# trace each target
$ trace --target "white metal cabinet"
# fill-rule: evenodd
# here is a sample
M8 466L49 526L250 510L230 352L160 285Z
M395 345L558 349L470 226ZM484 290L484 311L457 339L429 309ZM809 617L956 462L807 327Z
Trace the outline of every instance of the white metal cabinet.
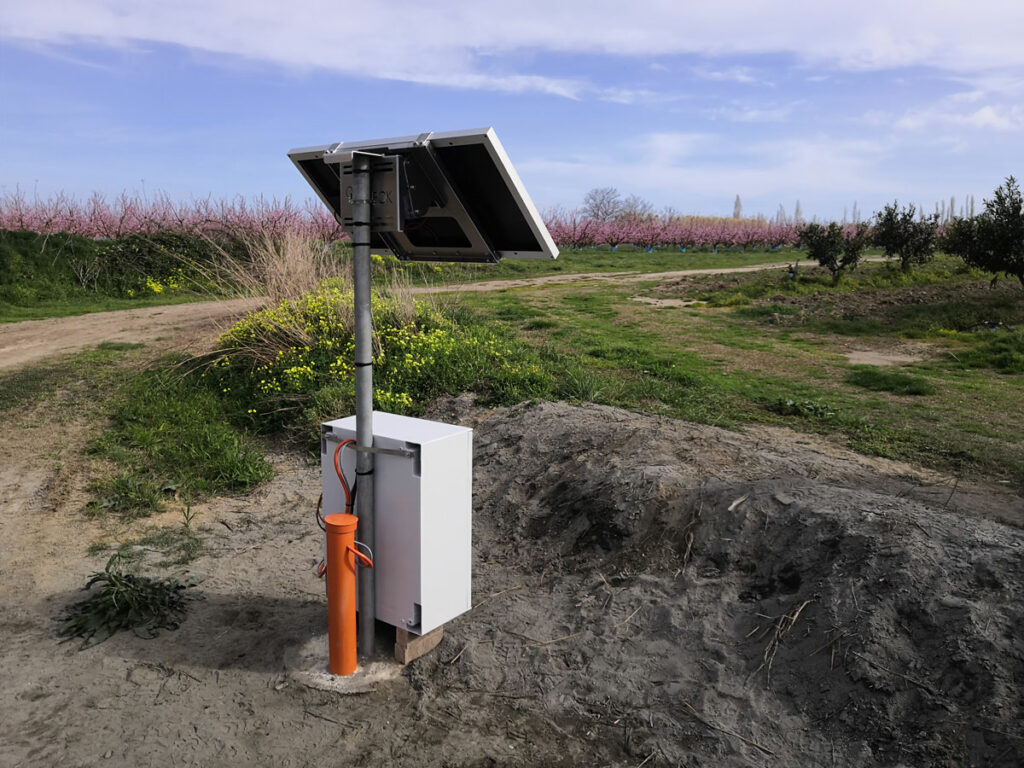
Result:
M472 441L472 429L377 411L373 412L374 448L411 451L412 457L376 453L374 470L376 618L415 634L427 633L471 608ZM323 515L345 511L344 493L334 467L334 453L339 441L356 436L355 416L323 423L321 444ZM355 481L355 446L346 446L340 455L341 466L350 485Z

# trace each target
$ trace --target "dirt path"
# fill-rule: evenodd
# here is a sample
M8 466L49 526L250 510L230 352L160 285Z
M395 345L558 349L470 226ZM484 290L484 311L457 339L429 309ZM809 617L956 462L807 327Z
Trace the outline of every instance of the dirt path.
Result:
M413 288L412 293L475 292L497 291L512 288L533 287L581 282L634 282L655 281L676 279L688 276L743 273L787 268L788 263L780 262L739 267L695 269L645 273L633 271L563 274L529 278L497 280L457 285L427 286Z
M104 312L70 317L27 321L0 325L0 371L18 368L46 358L74 352L106 342L151 343L171 336L178 349L198 335L208 335L211 329L227 325L231 320L258 305L259 299L237 299Z

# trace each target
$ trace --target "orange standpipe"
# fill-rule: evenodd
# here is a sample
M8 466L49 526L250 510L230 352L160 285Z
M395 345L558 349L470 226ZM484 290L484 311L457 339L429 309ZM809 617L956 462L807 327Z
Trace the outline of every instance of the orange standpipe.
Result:
M326 529L328 618L329 632L329 668L332 675L351 675L357 668L356 590L355 568L357 558L364 566L373 567L372 560L355 548L355 532L359 521L355 515L338 513L327 515L324 519Z

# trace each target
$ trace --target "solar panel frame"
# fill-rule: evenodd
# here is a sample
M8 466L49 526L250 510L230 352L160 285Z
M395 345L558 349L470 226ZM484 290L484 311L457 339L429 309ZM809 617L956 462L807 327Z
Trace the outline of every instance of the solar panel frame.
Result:
M503 258L556 259L559 251L492 127L327 144L290 150L288 154L292 162L343 227L347 225L341 212L342 168L354 152L401 156L430 185L433 196L429 209L418 218L407 218L405 231L375 231L370 242L377 248L389 248L399 259L425 261L495 262Z

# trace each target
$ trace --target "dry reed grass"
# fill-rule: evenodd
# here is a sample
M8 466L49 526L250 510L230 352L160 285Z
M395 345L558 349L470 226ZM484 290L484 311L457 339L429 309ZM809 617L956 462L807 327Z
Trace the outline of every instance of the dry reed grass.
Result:
M243 260L221 249L220 273L212 278L220 286L230 286L235 290L249 295L266 297L268 303L277 304L284 300L292 300L317 289L326 279L339 278L343 284L350 285L352 277L352 262L346 253L329 249L320 241L297 232L289 232L278 236L262 233L251 238L244 243L249 259Z

